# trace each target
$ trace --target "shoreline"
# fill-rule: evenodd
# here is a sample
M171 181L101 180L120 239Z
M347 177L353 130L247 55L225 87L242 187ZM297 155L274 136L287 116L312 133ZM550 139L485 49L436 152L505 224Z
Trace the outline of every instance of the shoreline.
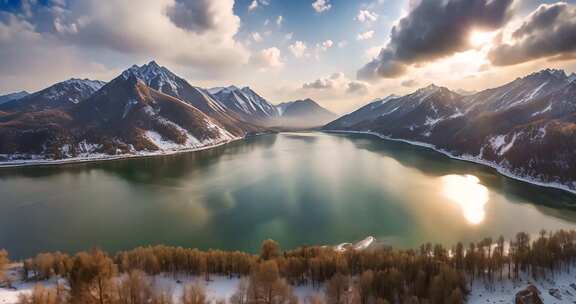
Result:
M147 152L138 152L139 154L132 154L110 155L100 154L96 156L78 157L56 160L43 159L33 160L35 159L10 161L4 162L0 161L0 170L6 168L30 167L41 166L47 166L68 165L100 162L120 160L144 158L150 158L160 156L167 156L207 150L223 146L235 142L256 136L265 135L263 134L257 134L255 135L245 136L211 145L204 146L196 148L191 148L176 150L171 150Z
M452 154L447 151L437 148L435 145L427 143L389 137L375 132L365 131L332 130L322 130L322 132L340 134L359 134L375 136L383 140L387 140L395 142L399 142L429 149L444 155L452 159L482 165L494 169L499 174L508 178L542 187L565 191L576 196L576 189L572 189L563 184L551 182L543 182L533 179L516 175L512 173L507 169L500 166L492 162L472 157L458 156Z

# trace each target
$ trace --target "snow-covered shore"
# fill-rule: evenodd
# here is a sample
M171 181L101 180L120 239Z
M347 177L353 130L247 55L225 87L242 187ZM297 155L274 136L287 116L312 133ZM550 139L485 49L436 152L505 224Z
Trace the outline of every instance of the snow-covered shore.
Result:
M427 143L389 137L375 132L365 131L334 130L333 130L326 130L322 132L331 133L354 134L360 134L376 136L381 139L405 143L416 146L427 148L443 154L448 157L454 159L484 165L494 169L500 174L509 178L539 186L563 190L576 195L576 189L573 189L566 185L554 182L543 182L530 177L520 176L511 172L507 169L493 162L487 161L471 155L458 156L453 154L448 151L438 148L435 145Z
M0 168L20 167L31 166L39 166L56 165L93 162L108 161L126 159L151 157L160 156L165 156L183 153L194 152L216 148L240 140L247 138L245 137L240 137L220 142L214 144L193 148L160 150L147 152L148 151L140 151L135 153L115 155L101 154L94 154L77 157L74 157L62 159L46 159L38 158L4 161L0 161Z

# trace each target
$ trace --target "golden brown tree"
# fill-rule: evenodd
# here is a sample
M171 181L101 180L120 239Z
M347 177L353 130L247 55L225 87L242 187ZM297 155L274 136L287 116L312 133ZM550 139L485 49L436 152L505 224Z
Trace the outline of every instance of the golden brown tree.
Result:
M279 256L280 256L280 248L278 243L273 240L269 239L268 239L264 241L263 240L260 251L260 258L263 260L267 260L275 258Z
M185 287L182 297L182 304L204 304L208 303L204 286L202 286L199 282L195 282Z
M9 262L8 253L7 251L2 249L1 251L0 249L0 283L4 282L6 279L5 270L6 272L6 267L8 266Z
M42 285L39 284L35 286L30 294L20 294L18 300L18 304L64 304L69 303L68 297L65 288L60 284L53 288L46 288Z
M272 260L268 260L256 265L253 270L250 276L250 281L248 291L248 303L275 304L288 304L297 303L297 299L293 292L291 287L285 280L280 277L278 267L276 261Z

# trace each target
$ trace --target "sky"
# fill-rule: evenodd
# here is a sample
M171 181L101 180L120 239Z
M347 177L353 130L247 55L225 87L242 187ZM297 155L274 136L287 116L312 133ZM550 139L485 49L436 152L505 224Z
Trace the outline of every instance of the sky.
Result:
M184 0L0 0L0 95L21 90L34 91L69 78L87 78L109 81L134 64L142 64L154 60L199 87L229 86L249 86L273 103L312 98L328 109L340 114L349 112L375 99L394 94L406 94L432 83L455 90L475 91L500 85L544 68L561 68L570 73L576 72L576 1L496 0Z

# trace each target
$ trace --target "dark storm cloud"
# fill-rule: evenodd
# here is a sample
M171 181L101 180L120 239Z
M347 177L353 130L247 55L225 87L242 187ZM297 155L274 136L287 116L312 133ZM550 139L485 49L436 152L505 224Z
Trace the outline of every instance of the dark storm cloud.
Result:
M567 60L574 57L576 50L576 6L561 2L549 5L543 4L527 17L523 25L512 34L513 42L509 44L505 43L497 46L492 49L489 54L489 58L494 65L504 66L516 64L537 59L551 57L552 60Z
M502 27L507 21L510 15L513 0L450 0L446 1L432 0L422 0L414 6L408 15L400 20L397 25L392 28L388 45L382 49L378 57L358 71L358 77L362 79L385 78L394 78L404 74L409 65L438 59L471 48L468 37L470 31L474 29L487 30L492 30Z
M211 0L176 0L175 5L167 9L167 14L174 24L181 28L195 32L201 33L212 28L216 27L217 20L214 15L208 13L211 7Z

